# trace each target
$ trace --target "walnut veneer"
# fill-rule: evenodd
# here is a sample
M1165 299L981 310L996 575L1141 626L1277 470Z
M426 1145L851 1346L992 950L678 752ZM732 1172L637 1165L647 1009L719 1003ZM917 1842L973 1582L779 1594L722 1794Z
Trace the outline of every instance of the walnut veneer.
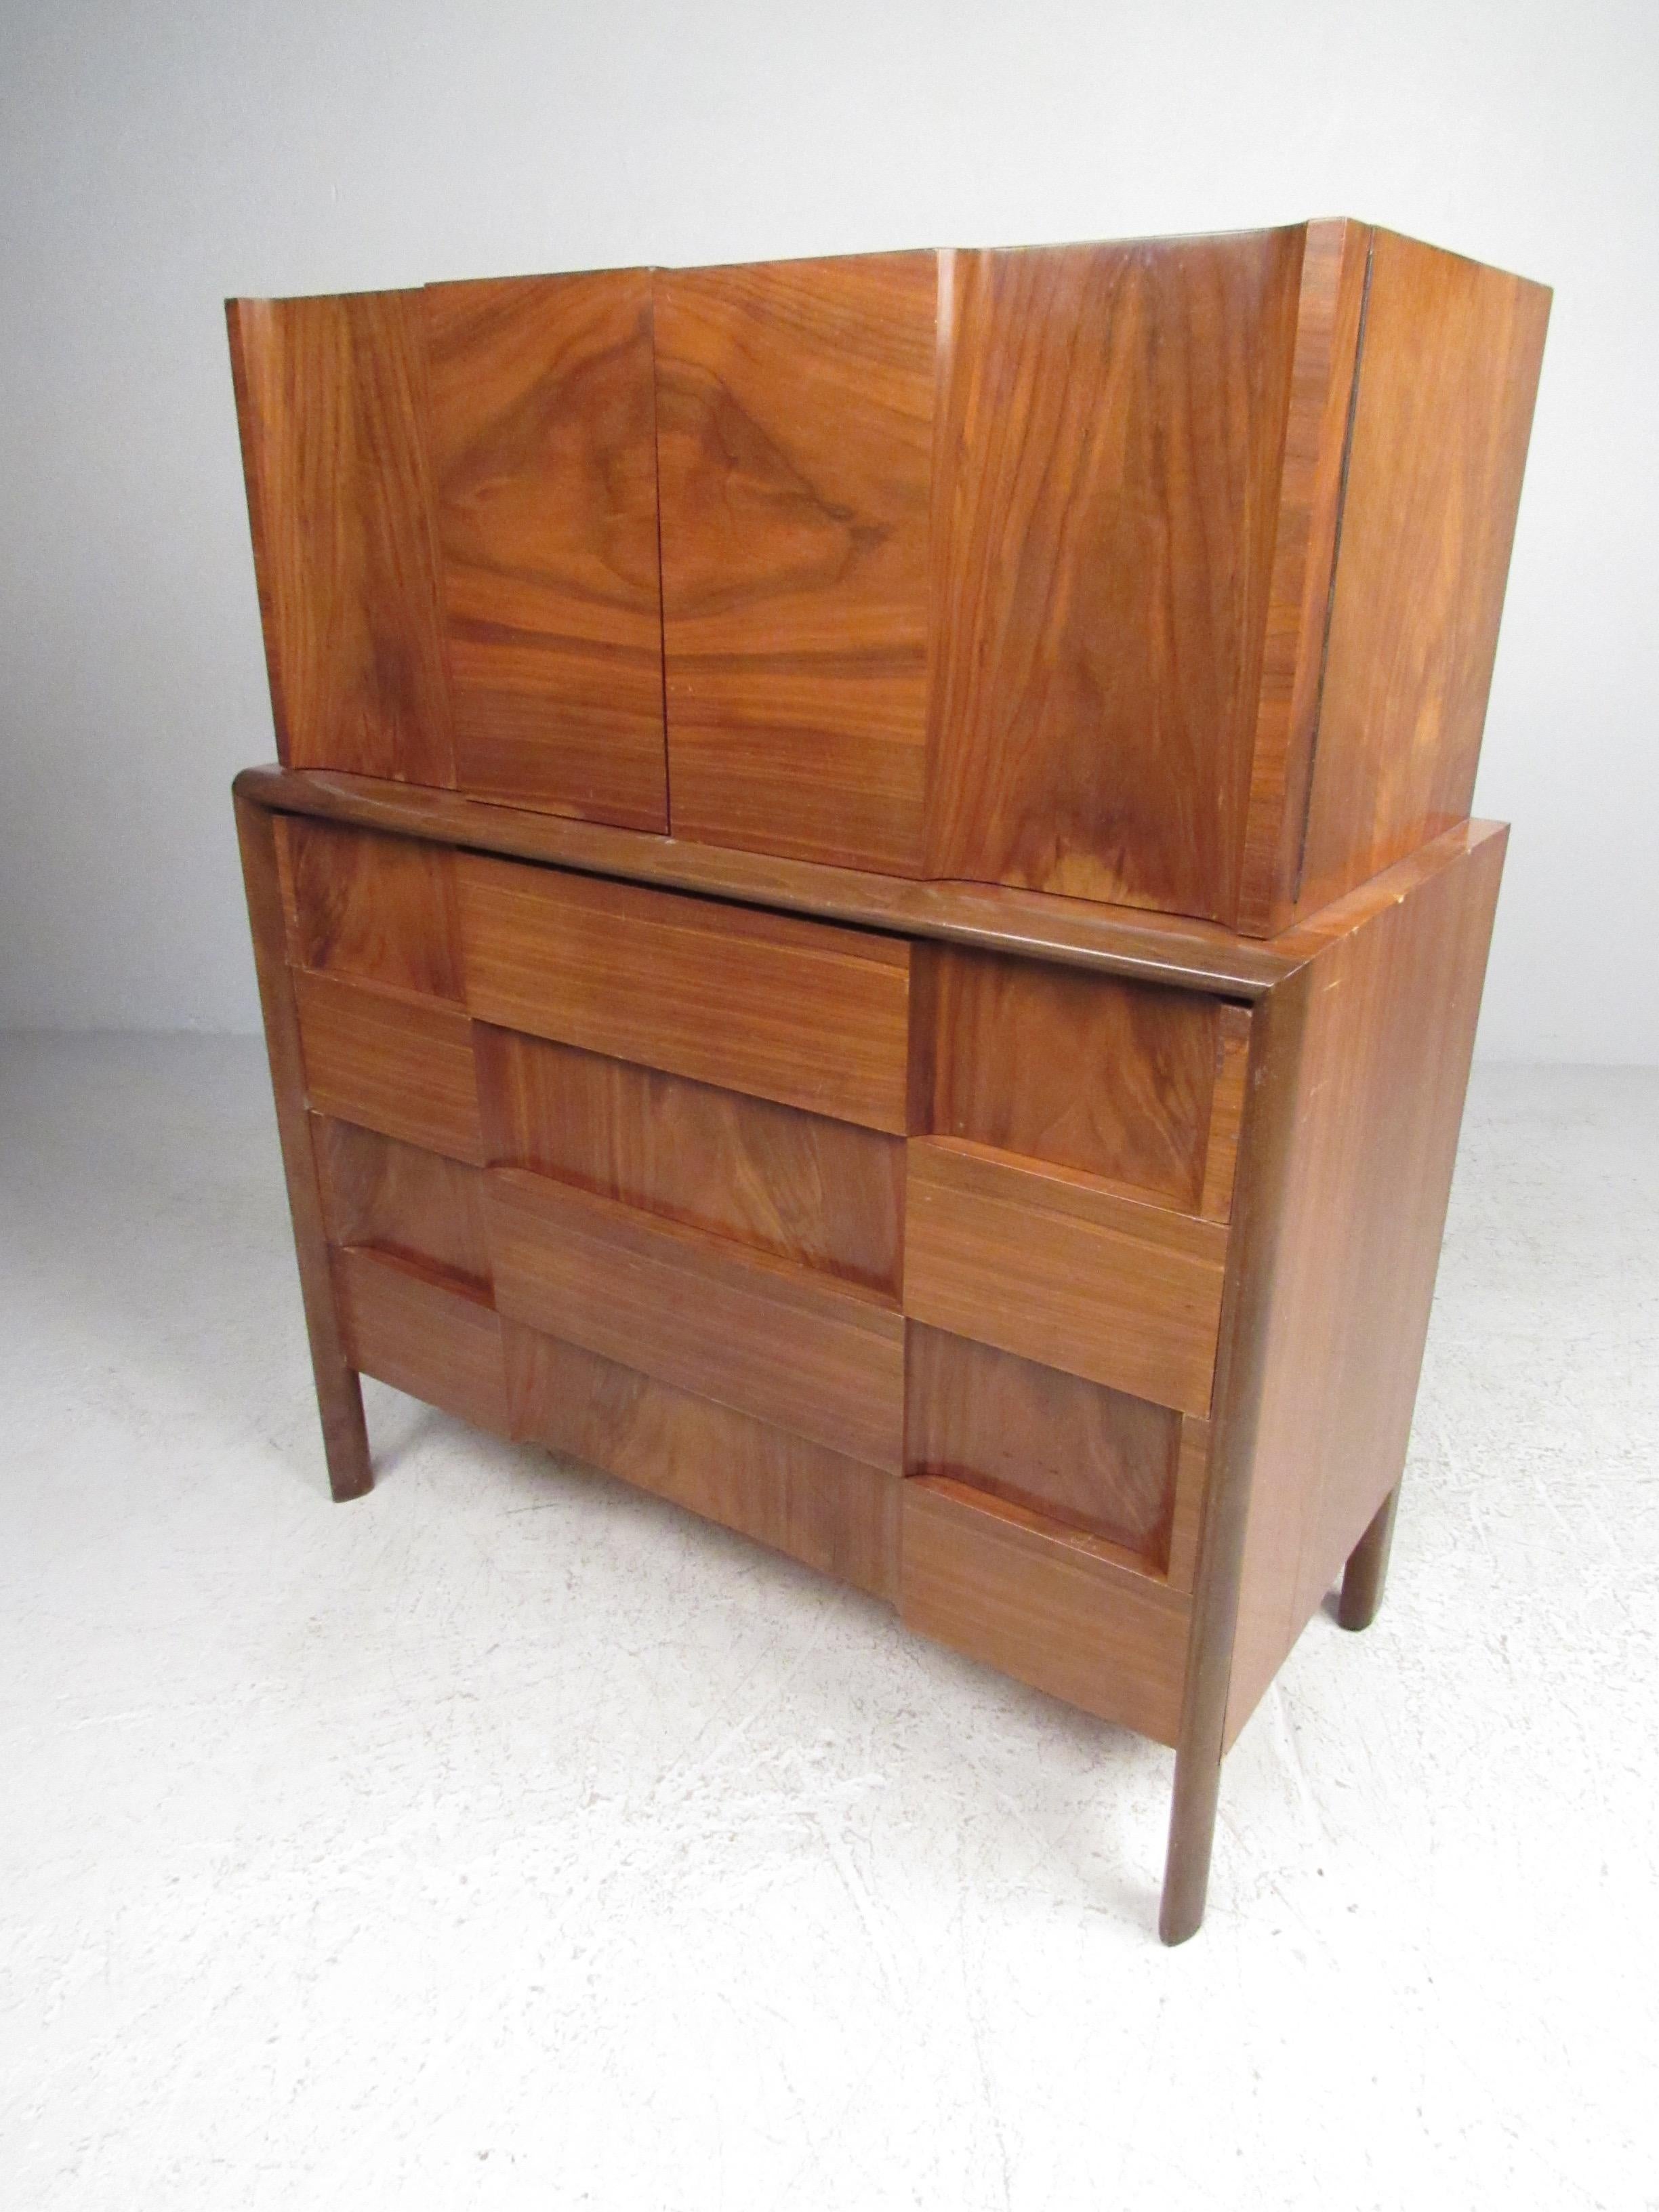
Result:
M893 1602L915 1627L1177 1753L1163 1934L1177 1942L1201 1918L1221 1757L1328 1588L1345 1575L1344 1624L1375 1613L1409 1428L1505 834L1467 818L1547 306L1540 289L1361 224L1335 222L1215 239L489 281L337 299L231 303L232 348L281 764L237 779L238 820L303 1291L334 1494L369 1487L360 1372L654 1490Z

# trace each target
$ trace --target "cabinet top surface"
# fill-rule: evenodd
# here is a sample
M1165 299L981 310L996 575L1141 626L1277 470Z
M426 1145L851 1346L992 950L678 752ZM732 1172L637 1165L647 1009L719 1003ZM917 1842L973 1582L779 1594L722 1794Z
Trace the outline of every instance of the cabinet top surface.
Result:
M1273 939L1261 940L1193 920L1010 887L961 881L910 880L597 824L400 782L320 769L297 770L270 765L244 769L234 785L238 798L274 811L299 814L614 878L659 885L746 904L1059 963L1255 1001L1295 972L1321 945L1488 838L1507 835L1504 824L1466 821L1353 892Z

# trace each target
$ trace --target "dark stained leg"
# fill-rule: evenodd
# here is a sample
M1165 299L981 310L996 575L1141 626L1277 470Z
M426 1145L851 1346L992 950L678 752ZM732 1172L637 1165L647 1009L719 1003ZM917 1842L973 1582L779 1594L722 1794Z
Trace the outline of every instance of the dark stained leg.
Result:
M1342 1583L1337 1617L1343 1629L1357 1632L1368 1628L1376 1618L1383 1593L1399 1499L1401 1485L1395 1484L1349 1558Z

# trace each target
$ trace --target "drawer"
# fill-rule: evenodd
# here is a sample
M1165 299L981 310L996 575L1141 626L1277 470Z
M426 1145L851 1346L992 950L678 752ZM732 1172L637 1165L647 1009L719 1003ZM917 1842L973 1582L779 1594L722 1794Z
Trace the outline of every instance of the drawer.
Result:
M453 886L453 854L443 846L300 817L277 817L275 823L279 872L285 905L289 956L294 966L461 1004L464 995Z
M471 1022L459 1008L443 1002L301 970L293 978L309 1105L315 1110L465 1162L483 1162L483 1139Z
M927 1139L911 1142L908 1159L904 1304L911 1317L1184 1413L1207 1415L1218 1342L1226 1243L1224 1225L1125 1197L1100 1180L1076 1171L1012 1158L970 1144Z
M482 1170L344 1121L313 1115L309 1121L326 1237L337 1248L365 1247L415 1261L441 1273L456 1276L489 1296L489 1265L483 1224Z
M1146 1571L1164 1574L1169 1564L1184 1417L1171 1410L991 1346L913 1322L907 1346L906 1474L951 1478L1121 1547Z
M510 1322L503 1323L513 1434L580 1459L890 1601L896 1599L897 1522L902 1486L891 1474L630 1367Z
M501 1314L583 1348L896 1474L902 1466L903 1410L903 1319L892 1300L544 1177L516 1169L491 1169L486 1177L486 1211L496 1300Z
M1133 1194L1188 1212L1227 1218L1250 1018L1245 1009L1207 994L963 948L919 947L920 1002L927 1008L924 1127L930 1133L1096 1176Z
M458 857L457 878L468 1006L476 1017L492 1024L890 1133L906 1130L910 946L902 939L470 854Z
M401 1258L353 1249L333 1254L334 1279L348 1358L355 1368L501 1435L509 1433L505 1366L501 1326L483 1292Z
M901 1506L900 1612L908 1624L923 1633L1089 1712L1173 1746L1179 1729L1190 1608L1185 1596L1118 1562L1098 1540L947 1479L906 1480Z
M475 1030L486 1146L492 1164L523 1167L788 1261L898 1297L905 1147L901 1138L480 1022Z

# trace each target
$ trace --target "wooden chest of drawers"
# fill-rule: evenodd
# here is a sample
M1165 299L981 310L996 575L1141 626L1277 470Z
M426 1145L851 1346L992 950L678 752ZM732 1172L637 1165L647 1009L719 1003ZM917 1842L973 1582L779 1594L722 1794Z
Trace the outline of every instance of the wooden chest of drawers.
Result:
M1221 241L450 285L416 294L232 307L239 397L283 765L238 779L239 825L305 1298L335 1495L369 1486L358 1376L368 1372L486 1427L592 1462L892 1601L914 1626L1178 1753L1164 1935L1189 1935L1201 1915L1221 1757L1327 1589L1345 1572L1351 1625L1374 1607L1408 1431L1504 837L1465 816L1543 324L1536 288L1340 223ZM1396 353L1415 343L1421 389L1407 403Z

